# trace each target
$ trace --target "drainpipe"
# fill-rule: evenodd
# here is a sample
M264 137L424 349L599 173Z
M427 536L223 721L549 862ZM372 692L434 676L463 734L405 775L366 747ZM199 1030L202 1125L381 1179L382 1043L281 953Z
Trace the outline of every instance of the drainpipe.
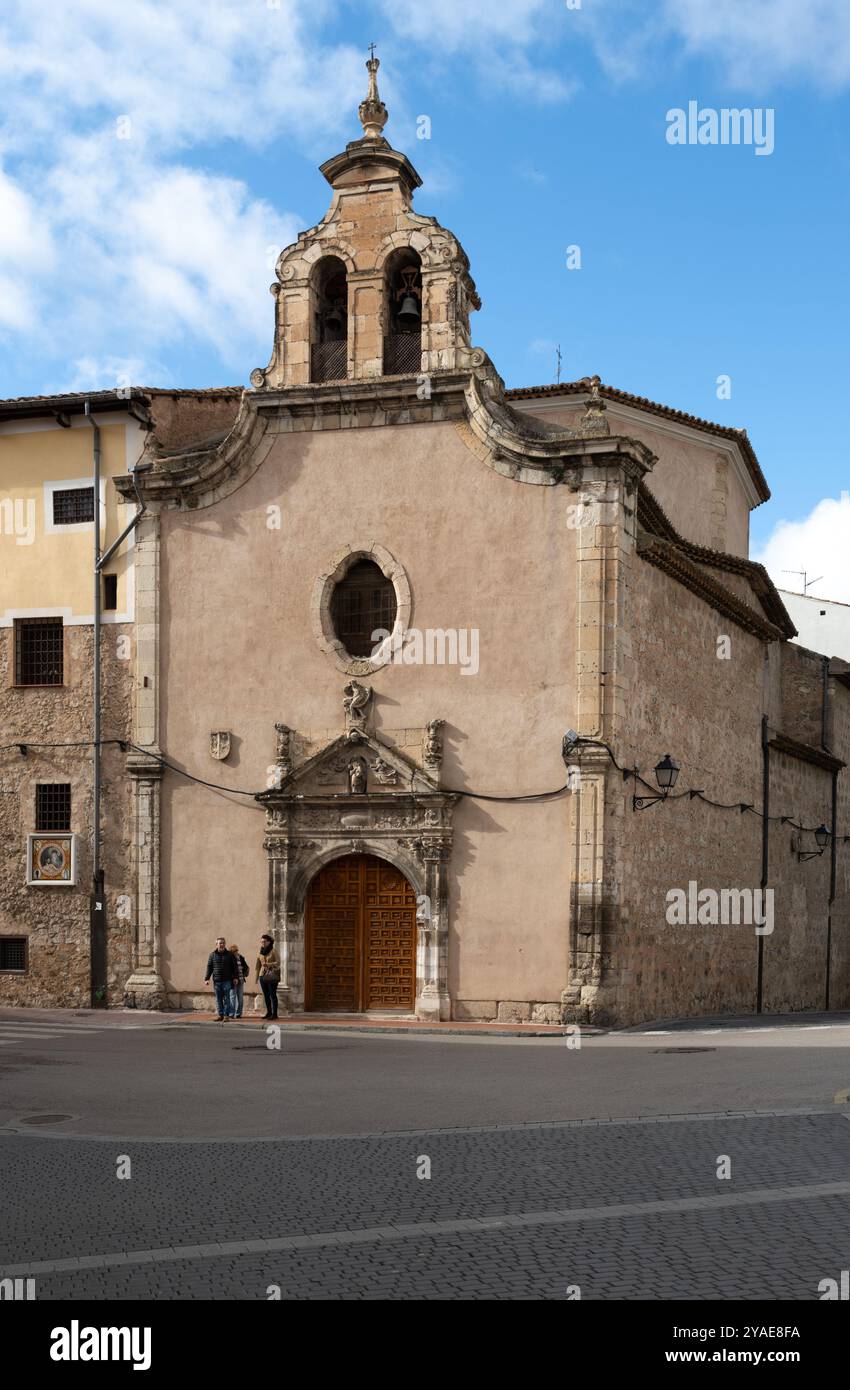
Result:
M826 953L825 998L824 1008L828 1011L830 1007L832 922L834 903L836 892L837 862L837 802L838 770L833 768L832 777L830 861L830 883L828 907Z
M105 1001L98 993L106 987L106 931L103 869L101 865L100 818L101 792L101 622L102 618L100 529L101 525L100 487L101 477L101 434L87 399L85 405L85 415L92 429L94 492L93 556L94 586L93 629L93 683L92 690L93 712L92 889L90 908L90 973L91 1007L101 1007Z
M831 801L830 880L827 917L825 980L824 991L824 1009L828 1011L830 1007L832 920L836 887L837 861L836 835L837 831L837 792L838 770L833 768L831 783ZM821 745L825 751L830 751L828 739L829 727L829 674L830 658L825 656L822 659L822 718Z
M763 812L762 829L761 878L762 903L766 902L764 895L768 885L769 865L769 838L770 780L770 756L768 719L765 713L761 721L761 737L763 776L763 785L762 808ZM763 1008L764 934L759 934L758 940L756 1013L761 1015Z

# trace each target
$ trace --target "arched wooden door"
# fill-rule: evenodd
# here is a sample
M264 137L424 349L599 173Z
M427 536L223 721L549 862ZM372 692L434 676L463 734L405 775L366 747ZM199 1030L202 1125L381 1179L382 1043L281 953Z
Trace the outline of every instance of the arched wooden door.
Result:
M306 908L306 1008L308 1012L362 1012L370 1010L414 1011L416 962L416 894L406 878L391 864L374 856L350 855L332 861L317 873L308 889Z

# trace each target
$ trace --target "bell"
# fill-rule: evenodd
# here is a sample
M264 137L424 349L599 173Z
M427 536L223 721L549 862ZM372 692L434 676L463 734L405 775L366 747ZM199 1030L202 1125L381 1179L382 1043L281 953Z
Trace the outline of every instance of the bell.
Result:
M420 320L420 312L418 302L412 294L408 293L404 298L397 315L398 324L405 328L413 328L418 327Z
M326 312L325 319L325 326L331 332L335 333L340 331L343 327L343 318L341 310L338 306L333 306Z

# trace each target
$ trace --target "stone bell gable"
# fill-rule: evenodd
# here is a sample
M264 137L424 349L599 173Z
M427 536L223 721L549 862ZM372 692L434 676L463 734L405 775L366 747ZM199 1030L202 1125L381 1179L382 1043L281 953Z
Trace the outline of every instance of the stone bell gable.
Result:
M377 91L377 58L369 61L370 91L359 112L365 135L320 166L334 193L325 218L280 253L271 292L277 301L274 349L266 370L256 369L250 377L254 389L276 389L339 380L356 380L467 367L471 352L469 316L480 304L465 252L456 238L434 219L412 211L412 196L422 180L406 156L392 148L381 132L388 115ZM409 322L399 331L395 311L408 300Z

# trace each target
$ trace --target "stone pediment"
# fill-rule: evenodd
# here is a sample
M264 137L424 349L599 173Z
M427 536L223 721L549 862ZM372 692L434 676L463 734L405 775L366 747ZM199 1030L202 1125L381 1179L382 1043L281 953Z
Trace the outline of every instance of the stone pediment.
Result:
M258 795L258 801L278 803L282 800L323 799L374 797L445 796L434 778L396 750L381 742L375 735L358 729L344 733L285 777L279 786Z

